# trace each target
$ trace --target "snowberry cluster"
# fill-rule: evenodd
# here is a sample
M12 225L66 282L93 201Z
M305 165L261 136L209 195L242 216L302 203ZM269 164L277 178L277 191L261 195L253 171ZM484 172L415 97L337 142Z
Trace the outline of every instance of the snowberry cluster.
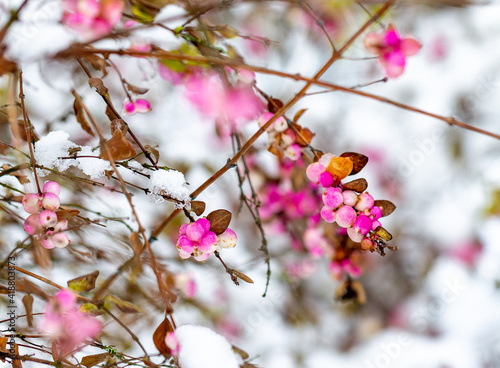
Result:
M64 248L71 242L63 231L67 228L68 223L68 219L59 219L55 211L59 209L60 205L59 192L60 194L60 187L58 183L53 181L47 181L43 187L42 194L36 193L29 193L24 196L22 200L22 204L25 211L30 213L24 224L24 228L29 234L38 236L43 247L47 249L51 249L55 247Z
M288 158L293 161L297 161L301 156L301 146L297 142L297 134L288 124L286 120L282 115L268 128L267 132L269 136L269 145L268 149L278 150L283 156ZM275 114L271 112L266 112L259 117L258 122L261 127L267 123Z
M185 224L181 225L176 245L181 258L186 259L192 256L198 261L204 261L213 253L223 248L232 248L236 246L237 237L234 231L228 228L225 231L218 235L210 230L210 222L205 218L201 218L189 224Z
M123 106L124 112L128 115L133 115L136 113L145 113L150 111L151 109L151 105L149 101L145 99L137 99L133 101L127 99L124 103Z
M324 206L321 210L321 216L327 223L335 223L346 230L350 239L355 242L361 242L362 249L367 250L372 250L378 237L373 233L381 224L379 220L382 215L382 209L375 205L374 198L367 192L357 193L352 190L346 190L340 182L328 169L331 167L330 162L336 157L331 154L325 154L320 158L318 162L310 164L306 171L307 176L309 180L324 188L322 198Z

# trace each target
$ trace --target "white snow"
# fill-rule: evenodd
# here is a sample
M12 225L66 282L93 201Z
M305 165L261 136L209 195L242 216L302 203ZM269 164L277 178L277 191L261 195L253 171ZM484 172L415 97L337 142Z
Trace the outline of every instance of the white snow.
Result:
M175 333L180 345L179 360L181 368L239 368L238 356L234 353L230 344L225 338L206 327L191 325L184 325L177 328Z
M155 203L162 203L164 200L162 196L163 195L176 199L182 202L185 207L190 201L189 191L187 185L184 175L180 172L175 170L158 170L151 174L150 197L151 201Z
M68 140L69 136L65 131L53 131L36 142L34 148L34 155L38 164L51 169L56 168L60 171L64 171L73 166L79 168L87 175L94 179L104 176L105 172L113 169L108 161L97 158L99 155L99 150L92 151L92 147L88 146L80 146ZM61 157L68 157L70 148L81 148L77 153L78 156L96 156L94 157L85 157L73 159L61 159ZM42 176L48 175L48 171L42 169L38 174Z

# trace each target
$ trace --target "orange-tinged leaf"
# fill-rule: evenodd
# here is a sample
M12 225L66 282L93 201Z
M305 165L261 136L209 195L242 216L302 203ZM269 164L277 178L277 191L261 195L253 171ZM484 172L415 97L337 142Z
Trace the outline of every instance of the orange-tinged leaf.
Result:
M174 332L173 328L169 320L166 317L162 322L156 329L153 334L153 341L156 347L161 354L165 356L170 356L170 348L165 344L165 338L168 332Z
M334 178L341 180L348 176L352 172L353 168L353 160L349 157L334 157L329 163L326 169Z
M130 242L133 250L136 257L140 256L141 252L142 252L143 244L141 240L138 232L133 232L130 236Z
M77 293L82 292L86 292L90 291L94 289L96 280L99 274L97 270L91 273L81 276L68 281L67 284L70 289Z
M307 128L300 128L298 131L297 138L296 142L299 146L304 147L308 146L311 142L315 135L314 133Z
M353 163L353 169L351 173L348 175L354 175L360 172L368 162L368 157L364 155L358 153L352 152L346 152L342 154L341 153L340 157L349 157L352 159Z
M379 226L375 229L374 233L384 240L384 241L388 241L392 240L392 235L385 229L381 226Z
M117 129L113 133L112 138L103 144L101 148L100 158L105 159L109 161L108 150L113 160L122 160L130 158L135 156L136 154L135 150L131 142L126 139L124 135L121 131Z
M81 211L74 209L70 209L72 210L60 210L56 212L58 220L71 218L77 216L80 212Z
M210 212L207 217L207 219L210 223L210 230L214 232L217 235L223 233L228 227L230 223L232 215L229 211L221 209Z

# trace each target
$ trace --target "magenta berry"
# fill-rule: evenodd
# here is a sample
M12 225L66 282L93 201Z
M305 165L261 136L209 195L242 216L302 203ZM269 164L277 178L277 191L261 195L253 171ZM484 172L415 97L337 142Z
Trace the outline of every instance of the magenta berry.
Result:
M48 210L53 211L57 210L60 206L60 200L59 198L56 194L49 192L43 194L42 205L44 209Z
M363 211L368 210L372 208L374 204L374 200L372 196L368 193L364 192L366 193L361 193L358 197L357 204L356 202L355 208L359 211Z
M301 154L301 147L297 144L292 144L286 148L284 152L285 157L287 157L293 161L297 161L300 158Z
M318 182L319 182L319 185L325 188L331 187L334 181L334 180L333 176L328 172L326 171L321 174L320 174Z
M47 228L54 227L57 223L57 215L54 211L48 210L43 210L39 215L39 219L40 225Z
M324 206L321 210L320 214L324 221L328 223L334 223L335 221L335 213L330 207Z
M38 213L42 206L42 204L41 199L37 193L29 193L22 197L22 204L25 211L31 214L35 214Z
M58 196L60 193L60 187L58 183L54 181L49 181L45 183L42 190L43 193L52 193Z
M359 215L355 222L353 226L353 229L358 233L364 236L365 235L369 233L372 229L372 221L367 216L363 215Z
M370 219L374 220L378 220L382 215L382 213L381 208L377 206L373 206L370 210L369 215Z
M357 214L356 216L356 212L351 206L345 205L339 208L336 212L335 216L335 220L339 226L343 227L344 228L348 228L352 226L356 220Z
M325 167L323 166L319 163L313 163L308 166L306 170L306 174L309 180L314 183L318 184L320 177L321 174L326 171Z

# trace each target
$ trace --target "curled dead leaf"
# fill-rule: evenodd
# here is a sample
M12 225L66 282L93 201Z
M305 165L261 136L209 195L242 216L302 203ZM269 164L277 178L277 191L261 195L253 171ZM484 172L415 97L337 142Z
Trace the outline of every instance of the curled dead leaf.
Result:
M210 223L210 230L214 232L217 235L223 233L228 227L230 223L232 216L231 212L223 209L219 209L211 212L207 217L207 219Z
M170 356L170 349L165 342L165 338L168 332L174 332L173 328L169 320L166 317L156 329L153 334L153 341L156 347L161 354L165 356Z
M191 201L191 211L195 213L197 216L201 216L205 210L206 206L205 202L201 201Z
M368 162L368 157L364 155L358 153L352 152L346 152L342 154L341 153L340 157L348 157L352 159L353 164L353 168L350 174L348 175L354 175L360 172Z
M365 191L367 189L368 185L366 179L362 178L360 178L347 183L343 184L343 188L346 190L352 190L356 192L361 193Z
M104 96L108 94L108 90L107 87L104 86L102 79L94 77L92 78L90 78L88 82L90 87L93 88L95 88L100 95Z
M395 211L396 207L391 201L385 200L377 200L374 202L374 206L379 206L382 212L382 217L388 216L389 215L393 212Z
M111 158L116 161L117 160L122 160L131 158L135 156L136 154L135 150L131 142L127 140L121 130L116 129L114 132L112 138L105 142L101 148L100 158L110 161ZM108 157L108 151L111 156L112 157Z

